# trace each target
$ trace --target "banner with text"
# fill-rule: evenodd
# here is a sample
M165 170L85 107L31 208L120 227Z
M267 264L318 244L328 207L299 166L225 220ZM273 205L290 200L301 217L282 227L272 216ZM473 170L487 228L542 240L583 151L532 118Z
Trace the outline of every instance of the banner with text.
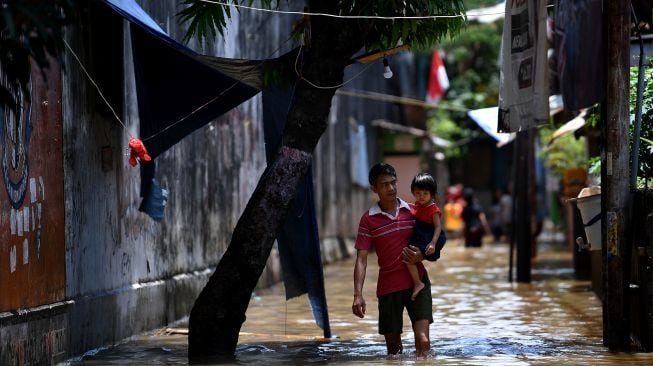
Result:
M547 122L549 117L548 102L547 66L546 51L547 47L546 32L546 2L533 0L514 0L506 2L506 8L500 60L500 88L499 103L498 132L514 132L531 128L537 125Z

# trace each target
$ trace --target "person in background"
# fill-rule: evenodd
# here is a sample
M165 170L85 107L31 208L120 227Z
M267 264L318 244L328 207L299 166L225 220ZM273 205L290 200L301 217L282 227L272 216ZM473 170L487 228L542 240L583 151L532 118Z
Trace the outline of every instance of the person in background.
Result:
M483 209L476 199L472 188L465 188L463 192L463 198L465 202L465 206L461 215L464 222L464 238L466 247L481 247L483 235L491 232L484 213Z
M448 237L458 237L463 231L463 223L461 215L463 210L462 193L463 190L462 185L458 184L448 188L443 209L444 209L444 228Z
M501 190L497 189L494 193L489 211L489 220L490 224L491 232L493 236L495 243L499 242L501 240L503 233L503 229L501 213L500 196L501 198Z
M500 214L503 234L506 236L506 240L510 243L512 236L512 228L513 202L510 185L503 189L499 200L500 206Z

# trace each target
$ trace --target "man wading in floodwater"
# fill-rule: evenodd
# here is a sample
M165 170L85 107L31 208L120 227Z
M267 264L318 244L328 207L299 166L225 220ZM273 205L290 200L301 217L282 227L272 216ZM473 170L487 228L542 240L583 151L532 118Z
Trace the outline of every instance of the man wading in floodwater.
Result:
M378 163L372 167L369 173L369 181L372 191L377 194L379 202L368 210L361 218L356 242L357 256L354 271L354 298L351 311L358 317L363 318L366 311L366 304L362 291L365 278L369 249L374 245L378 259L379 271L377 286L377 291L379 314L379 333L384 335L389 355L403 352L401 337L403 326L403 311L405 307L410 317L415 335L415 348L418 356L427 356L430 348L429 325L433 322L430 283L425 269L422 263L423 257L421 252L415 247L407 245L412 234L414 222L408 204L397 197L397 179L395 169L388 164ZM420 276L425 285L413 302L412 297L413 283L404 262L416 264Z

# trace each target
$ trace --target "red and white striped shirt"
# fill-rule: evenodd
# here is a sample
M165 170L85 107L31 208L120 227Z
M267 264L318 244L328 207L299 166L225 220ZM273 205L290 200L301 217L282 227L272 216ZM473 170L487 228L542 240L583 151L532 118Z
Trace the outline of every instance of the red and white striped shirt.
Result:
M411 278L406 266L401 259L402 249L407 246L413 232L414 221L409 205L404 201L398 198L399 206L395 215L388 214L381 209L378 204L370 208L362 217L360 221L355 247L358 250L369 250L374 246L378 258L379 274L377 285L377 296L379 296L413 287ZM420 277L424 274L425 270L421 262L417 266Z

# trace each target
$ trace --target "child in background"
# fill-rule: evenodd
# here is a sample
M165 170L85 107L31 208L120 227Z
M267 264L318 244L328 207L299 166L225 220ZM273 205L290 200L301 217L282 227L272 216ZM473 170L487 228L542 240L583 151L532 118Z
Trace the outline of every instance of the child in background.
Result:
M409 244L419 248L425 256L432 260L435 260L440 257L440 252L446 240L446 237L441 227L441 211L435 202L435 198L437 189L437 185L434 178L429 173L421 173L414 177L411 183L411 191L415 198L415 203L410 205L412 215L416 219L413 234ZM424 284L419 277L417 269L414 264L406 264L414 284L413 290L411 298L414 300L418 293L424 288Z
M458 237L462 236L464 225L461 215L464 207L462 198L463 188L462 184L456 184L448 188L443 209L443 214L444 218L443 229L446 233L448 237Z

